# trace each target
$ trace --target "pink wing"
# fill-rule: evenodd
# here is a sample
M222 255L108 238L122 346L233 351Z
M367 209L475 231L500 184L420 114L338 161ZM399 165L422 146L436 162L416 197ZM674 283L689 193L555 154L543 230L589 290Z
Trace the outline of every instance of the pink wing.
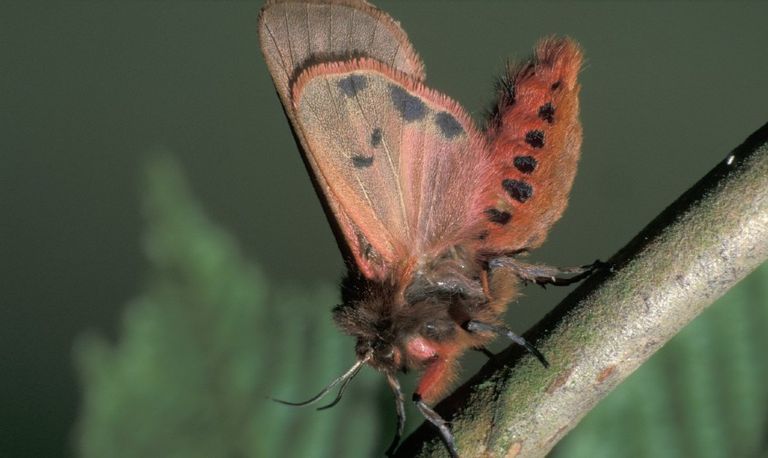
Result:
M486 151L484 141L463 109L456 103L404 74L369 58L341 63L322 64L309 69L298 78L291 96L298 129L307 142L307 151L314 174L327 184L326 199L334 203L350 218L344 230L347 240L354 243L362 238L368 243L353 251L358 265L367 277L381 279L413 267L419 260L437 256L441 251L478 232L477 223L483 219L479 200L486 180Z
M423 80L425 75L423 64L400 27L388 14L361 0L342 0L330 1L308 0L269 0L262 9L259 19L259 32L262 50L286 114L291 122L298 141L305 152L304 157L313 174L318 168L312 154L307 154L308 148L307 141L298 127L291 97L291 88L299 74L311 66L321 62L344 61L359 57L370 57L408 74L418 80ZM359 253L367 251L370 244L352 223L350 218L337 202L329 198L329 183L320 175L314 173L314 182L317 192L325 198L325 203L335 219L331 224L338 232L342 231L347 245L340 243L342 250L348 248L361 270L370 277L373 270L360 260Z

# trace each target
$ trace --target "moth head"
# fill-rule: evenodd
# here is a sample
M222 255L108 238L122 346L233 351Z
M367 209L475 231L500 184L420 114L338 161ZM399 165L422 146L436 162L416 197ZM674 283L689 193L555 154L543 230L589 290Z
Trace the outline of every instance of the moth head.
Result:
M392 374L404 368L403 352L401 348L403 330L397 321L393 304L393 295L387 288L379 284L355 285L359 289L353 297L346 297L344 303L336 307L333 312L334 320L341 330L357 339L355 351L359 361L367 357L367 363L376 369L387 374Z
M417 296L406 294L397 294L398 287L384 283L366 282L359 282L350 287L348 283L344 285L344 303L334 308L334 320L342 331L357 338L356 351L358 361L369 355L368 364L380 371L387 374L421 368L437 357L441 346L455 337L459 329L452 312L451 300L438 294L421 294Z

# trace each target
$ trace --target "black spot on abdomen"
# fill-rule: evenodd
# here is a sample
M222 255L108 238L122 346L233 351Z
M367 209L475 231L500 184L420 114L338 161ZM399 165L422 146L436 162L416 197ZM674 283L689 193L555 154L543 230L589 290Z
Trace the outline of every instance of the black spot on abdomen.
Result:
M380 145L382 141L382 130L378 127L373 129L371 136L370 142L372 146L372 147L377 148L375 147L381 146Z
M354 168L365 168L369 167L373 164L374 158L373 156L356 155L351 158Z
M551 124L554 122L555 109L552 104L548 102L540 107L538 113L538 117L543 120Z
M367 78L363 75L352 74L338 81L337 85L343 94L348 97L352 97L357 95L360 91L364 90L367 86Z
M442 134L446 138L451 139L463 133L464 129L455 117L451 114L447 112L441 112L435 115L435 122Z
M530 156L516 156L513 163L516 169L523 173L528 174L534 171L537 165L536 159Z
M419 98L410 94L400 86L392 84L390 87L390 99L396 109L401 115L406 122L416 121L424 118L426 114L427 108L423 101Z
M526 202L533 194L533 189L530 184L523 181L511 179L504 179L502 182L502 186L506 192L510 195L510 197L522 203Z
M534 148L542 148L544 145L544 132L540 130L532 130L525 133L525 142Z
M511 218L511 214L509 212L503 211L493 208L489 208L484 212L487 217L489 221L502 225L508 224Z

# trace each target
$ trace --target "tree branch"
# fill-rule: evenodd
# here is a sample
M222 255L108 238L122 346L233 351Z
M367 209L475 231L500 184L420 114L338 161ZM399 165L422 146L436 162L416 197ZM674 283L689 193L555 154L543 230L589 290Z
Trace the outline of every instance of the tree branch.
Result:
M487 364L474 377L438 406L436 410L451 421L459 450L465 456L512 457L542 457L606 395L703 310L768 258L768 127L766 123L695 185L664 211L609 261L614 267L611 272L601 272L588 279L527 334L546 354L552 366L546 370L517 347L510 347ZM397 456L425 456L446 454L431 425L424 424L405 441Z

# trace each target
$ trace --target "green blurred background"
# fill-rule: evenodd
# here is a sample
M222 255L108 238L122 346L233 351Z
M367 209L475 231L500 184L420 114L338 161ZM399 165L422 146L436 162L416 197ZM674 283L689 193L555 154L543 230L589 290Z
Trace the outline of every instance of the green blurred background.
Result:
M352 343L332 330L329 309L338 299L335 285L343 273L338 249L314 194L260 54L255 24L260 3L213 2L69 3L4 2L0 4L0 268L0 345L0 456L202 456L368 456L384 450L393 421L391 401L376 373L355 382L337 414L268 407L263 395L300 398L311 394L352 362ZM568 211L534 260L570 266L610 256L668 204L768 119L768 2L592 2L401 2L377 3L400 21L427 65L428 84L456 99L479 119L492 100L494 80L508 58L525 56L539 37L554 33L571 35L583 45L588 60L582 73L583 155ZM668 421L686 428L677 435L659 418L675 403L643 400L648 425L656 425L668 456L687 456L689 451L710 450L710 456L756 456L761 446L722 450L712 446L738 434L711 423L748 421L751 444L760 444L768 402L760 382L766 374L757 341L746 339L742 345L739 385L718 398L721 404L740 404L751 413L708 411L688 423L678 415ZM706 371L720 368L707 349L721 339L737 339L767 316L765 283L755 276L731 299L743 305L742 318L729 333L697 334L707 345L679 343L680 348L702 348ZM529 288L507 318L515 330L524 331L568 292ZM619 432L616 420L592 420L593 429L614 439L569 436L563 456L590 455L611 440L629 448L621 434L638 430L640 419ZM646 381L631 382L641 398L665 379L673 388L710 379L699 365L682 374L663 370L679 364L662 361ZM727 376L696 391L689 405L709 404L705 392L731 386ZM627 394L614 404L618 418L645 418L630 414ZM660 456L658 451L637 446L628 456ZM193 324L180 319L195 314Z

